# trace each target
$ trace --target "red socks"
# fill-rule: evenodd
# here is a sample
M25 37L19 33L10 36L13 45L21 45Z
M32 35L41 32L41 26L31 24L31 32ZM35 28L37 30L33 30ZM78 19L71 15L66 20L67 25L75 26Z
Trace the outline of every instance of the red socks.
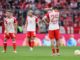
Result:
M4 43L4 47L2 48L4 48L4 52L6 52L7 48L7 43ZM15 52L16 50L16 43L13 43L13 48Z
M34 45L34 41L33 40L28 42L29 43L29 47L32 47L33 49Z
M31 46L33 49L34 45L34 40L32 40L31 42Z
M16 43L13 43L13 48L15 52L16 50Z
M57 47L56 52L59 53L59 48L58 49Z
M52 52L53 54L58 53L59 53L59 48L55 49L53 47Z
M7 43L4 43L4 47L2 48L4 48L4 52L6 52L7 48Z
M29 40L28 43L29 47L31 47L31 42Z
M52 52L54 55L56 52L56 51L53 47Z

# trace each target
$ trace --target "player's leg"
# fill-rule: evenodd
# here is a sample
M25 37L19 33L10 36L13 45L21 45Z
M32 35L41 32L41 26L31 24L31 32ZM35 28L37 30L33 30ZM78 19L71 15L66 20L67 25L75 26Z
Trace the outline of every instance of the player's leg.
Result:
M33 40L31 40L31 37L29 41L30 47L29 45L31 52L33 49Z
M28 36L28 41L29 47L32 52L33 49L33 43L30 36L29 38Z
M59 48L60 44L59 40L56 40L56 51L57 55L60 55L60 49Z
M54 39L52 39L51 42L52 54L53 56L56 55L56 49L54 45Z
M49 33L48 31L49 37L51 41L51 42L52 54L55 55L56 55L56 50L54 44L54 31L49 31Z
M36 34L35 36L35 32L30 32L30 38L31 36L30 41L30 45L31 43L30 49L32 52L34 45L34 41Z
M4 44L3 48L4 48L3 52L6 52L7 50L7 40L8 39L4 38L4 41L3 46Z
M60 34L59 30L55 30L55 34L56 42L56 51L57 55L60 55L59 50L60 42L59 37L60 39Z
M14 53L16 53L16 35L14 33L10 33L10 36L12 40L13 46Z
M33 50L34 46L34 41L35 37L31 37L31 41L30 39L31 44L31 48L29 49Z
M29 47L31 47L31 37L27 37Z
M13 45L13 49L16 54L16 42L15 38L12 39L13 43L12 41Z
M4 34L4 38L3 47L3 52L6 52L7 50L7 40L9 39L9 35L8 34Z
M36 36L35 32L31 32L31 46L33 49L34 45L34 40Z
M27 31L26 38L28 40L28 44L30 48L31 46L31 34L32 33L28 32Z

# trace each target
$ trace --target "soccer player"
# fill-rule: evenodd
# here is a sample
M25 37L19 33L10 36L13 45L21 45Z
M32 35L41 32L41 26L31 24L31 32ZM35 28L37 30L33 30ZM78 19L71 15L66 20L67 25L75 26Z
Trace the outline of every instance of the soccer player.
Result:
M3 52L6 52L7 48L7 41L10 37L11 38L13 43L13 47L14 51L12 52L16 53L16 39L15 41L16 35L15 35L17 32L17 21L15 17L13 17L13 12L11 10L7 10L5 16L6 14L6 18L4 18L4 24L5 28L4 35L4 45L3 43L4 47L2 48L4 48Z
M59 50L59 40L60 36L59 27L59 11L55 6L54 9L46 14L43 18L43 21L47 24L49 25L48 32L49 37L51 41L52 53L52 55L60 55ZM54 46L54 40L56 40L56 46Z
M31 52L33 50L34 44L34 39L36 36L36 25L38 22L38 18L34 15L32 10L29 10L27 15L26 20L25 28L27 28L27 33L26 37L28 41L28 45L29 45Z

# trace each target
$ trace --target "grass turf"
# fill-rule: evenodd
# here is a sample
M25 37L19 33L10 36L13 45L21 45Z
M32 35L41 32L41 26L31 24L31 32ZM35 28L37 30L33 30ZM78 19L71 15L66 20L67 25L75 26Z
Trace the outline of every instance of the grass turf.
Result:
M72 53L74 53L74 50L79 49L80 49L79 47L61 47L60 49L61 55L59 56L51 56L51 48L49 47L35 47L33 51L31 52L28 47L17 47L17 53L16 54L12 52L12 50L13 52L12 47L8 47L8 49L7 53L4 53L0 52L0 60L80 60L80 56L76 56ZM0 51L2 51L2 47L0 47Z

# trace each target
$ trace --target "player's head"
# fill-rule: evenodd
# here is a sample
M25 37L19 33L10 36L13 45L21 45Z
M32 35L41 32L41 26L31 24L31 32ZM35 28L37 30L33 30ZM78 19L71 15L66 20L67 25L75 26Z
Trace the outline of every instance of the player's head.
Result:
M58 7L53 7L54 10L58 10Z
M13 13L11 10L6 10L6 17L10 17L14 14Z
M28 11L28 16L33 16L33 11L31 10Z

